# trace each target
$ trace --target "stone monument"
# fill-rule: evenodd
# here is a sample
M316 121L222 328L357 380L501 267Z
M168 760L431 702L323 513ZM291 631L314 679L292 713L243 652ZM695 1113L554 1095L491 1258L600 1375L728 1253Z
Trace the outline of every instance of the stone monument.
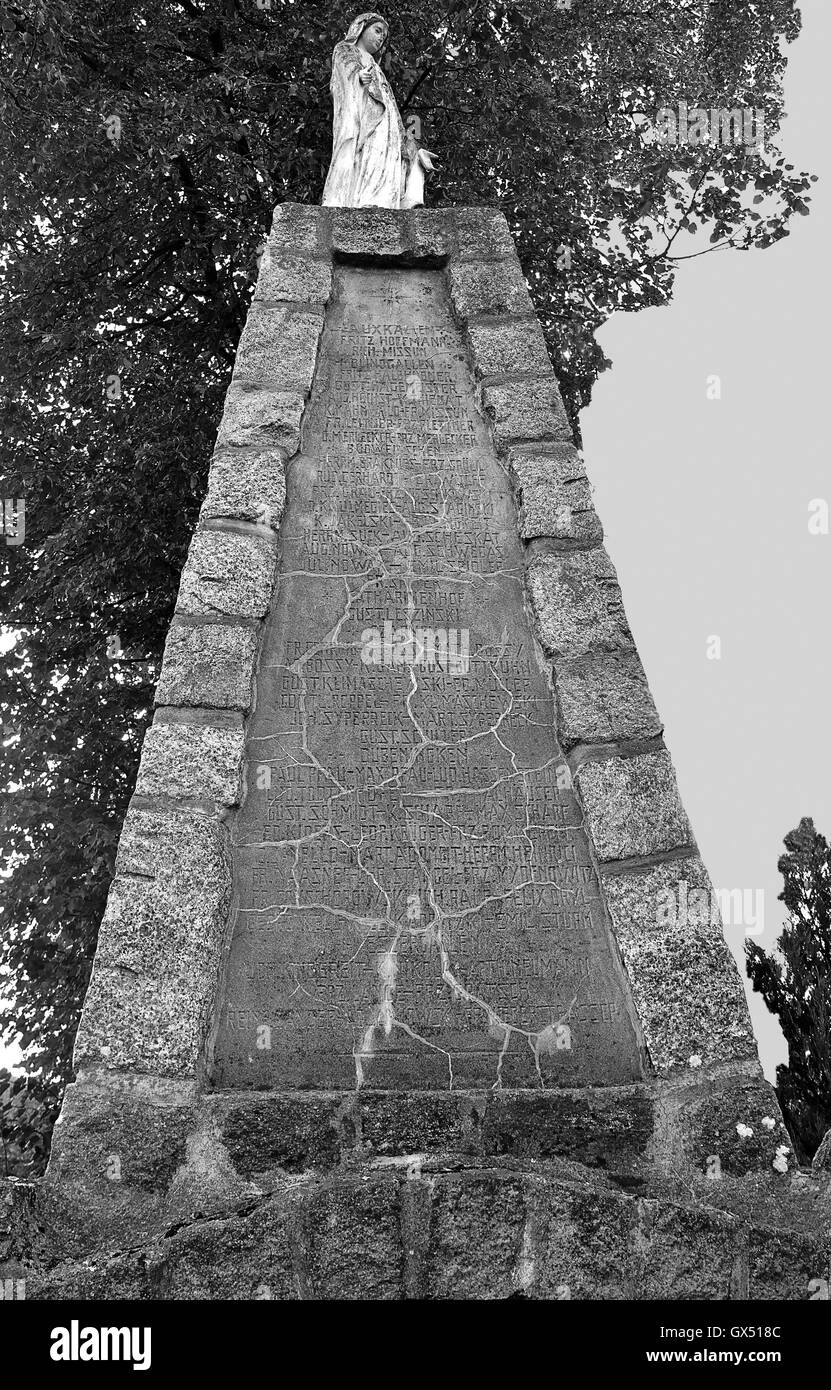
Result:
M829 1175L792 1179L790 1141L758 1060L742 987L686 815L552 368L504 216L493 210L284 206L278 206L227 397L204 503L186 564L76 1044L75 1060L44 1183L14 1190L0 1234L0 1276L27 1278L30 1298L806 1298L828 1274Z

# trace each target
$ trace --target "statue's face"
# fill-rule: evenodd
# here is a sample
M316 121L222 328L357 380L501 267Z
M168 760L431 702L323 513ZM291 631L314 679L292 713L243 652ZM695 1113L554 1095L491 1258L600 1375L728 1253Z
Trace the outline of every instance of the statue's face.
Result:
M358 42L359 46L364 48L371 56L376 57L383 47L387 37L387 27L382 21L373 21L363 32Z

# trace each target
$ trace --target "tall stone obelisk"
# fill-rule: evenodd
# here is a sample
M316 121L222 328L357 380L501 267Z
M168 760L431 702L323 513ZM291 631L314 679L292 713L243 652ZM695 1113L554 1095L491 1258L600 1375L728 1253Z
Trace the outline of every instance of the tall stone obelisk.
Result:
M589 491L505 218L490 209L336 211L286 204L277 209L220 427L206 500L186 565L76 1046L77 1079L66 1095L45 1190L70 1266L41 1286L150 1297L417 1297L469 1296L610 1297L797 1297L793 1265L749 1258L744 1191L781 1182L786 1136L773 1092L762 1077L738 972L723 940ZM668 889L687 910L667 916Z

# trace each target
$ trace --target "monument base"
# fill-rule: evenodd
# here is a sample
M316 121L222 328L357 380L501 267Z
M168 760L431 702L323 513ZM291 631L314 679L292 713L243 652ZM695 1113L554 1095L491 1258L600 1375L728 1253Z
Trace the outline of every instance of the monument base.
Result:
M546 1299L812 1299L828 1280L831 1245L831 1174L778 1173L774 1166L777 1137L762 1124L771 1094L759 1078L736 1069L695 1081L555 1092L217 1094L200 1098L135 1092L69 1088L47 1183L9 1184L0 1220L0 1281L25 1279L28 1299L439 1299L524 1297ZM735 1115L744 1115L750 1138L737 1134ZM117 1178L115 1146L128 1157Z

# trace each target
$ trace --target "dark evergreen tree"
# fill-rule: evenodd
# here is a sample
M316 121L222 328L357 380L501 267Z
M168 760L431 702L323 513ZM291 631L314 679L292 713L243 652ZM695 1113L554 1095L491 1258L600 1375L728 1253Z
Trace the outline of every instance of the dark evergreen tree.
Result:
M811 819L803 818L798 828L785 836L786 853L779 858L778 868L785 882L780 898L786 905L789 917L777 944L777 953L768 954L754 942L746 943L747 971L755 990L761 994L769 1010L778 1018L788 1046L788 1064L777 1067L777 1094L802 1162L809 1162L831 1124L831 853L827 840L817 832Z

